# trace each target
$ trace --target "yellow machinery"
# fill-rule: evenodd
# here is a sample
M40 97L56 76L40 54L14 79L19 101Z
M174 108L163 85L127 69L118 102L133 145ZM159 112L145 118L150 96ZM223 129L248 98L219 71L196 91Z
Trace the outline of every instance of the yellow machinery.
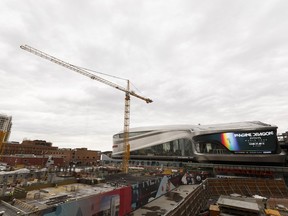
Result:
M1 158L5 152L4 153L5 148L5 144L6 132L4 131L0 131L0 161L1 159Z
M123 158L123 162L122 166L123 172L128 173L129 163L130 154L129 135L130 113L130 95L131 95L145 101L147 103L151 103L152 99L146 98L137 94L133 91L130 91L130 83L128 79L127 82L127 88L125 88L107 80L100 77L92 73L88 72L88 70L79 67L66 62L45 53L41 51L31 47L27 45L21 45L20 48L45 59L72 70L88 77L94 80L96 80L117 89L121 91L125 92L125 99L124 122L124 135Z

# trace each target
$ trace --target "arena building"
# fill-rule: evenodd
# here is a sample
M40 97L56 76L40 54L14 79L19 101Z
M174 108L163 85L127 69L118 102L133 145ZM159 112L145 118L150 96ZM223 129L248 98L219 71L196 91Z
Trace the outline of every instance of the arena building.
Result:
M149 160L158 160L212 163L230 163L253 164L284 164L286 160L286 154L281 149L278 143L277 136L277 126L264 123L257 121L250 121L248 122L241 122L221 124L205 125L183 125L161 126L134 128L130 129L129 137L130 151L130 159ZM112 158L117 159L122 158L123 152L123 132L113 135L113 149Z

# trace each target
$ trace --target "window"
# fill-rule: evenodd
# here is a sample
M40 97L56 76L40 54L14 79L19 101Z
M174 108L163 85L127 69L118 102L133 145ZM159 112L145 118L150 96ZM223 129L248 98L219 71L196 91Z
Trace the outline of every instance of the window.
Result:
M195 149L198 153L209 154L229 154L232 153L228 151L221 143L215 142L205 142L203 141L199 142L195 141L194 144Z
M135 151L131 151L130 155L138 155L157 156L192 156L193 154L192 148L192 144L190 140L188 139L178 139L172 141L160 144L146 148L137 150Z

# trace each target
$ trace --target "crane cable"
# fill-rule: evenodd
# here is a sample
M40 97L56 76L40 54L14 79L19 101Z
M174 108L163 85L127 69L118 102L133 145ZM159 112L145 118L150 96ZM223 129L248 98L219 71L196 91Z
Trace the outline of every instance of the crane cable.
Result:
M101 72L94 70L78 66L74 65L72 66L74 66L82 69L87 71L99 74L110 77L126 81L128 81L128 79L119 77L117 76L112 75ZM137 91L141 93L141 92L130 80L130 83Z

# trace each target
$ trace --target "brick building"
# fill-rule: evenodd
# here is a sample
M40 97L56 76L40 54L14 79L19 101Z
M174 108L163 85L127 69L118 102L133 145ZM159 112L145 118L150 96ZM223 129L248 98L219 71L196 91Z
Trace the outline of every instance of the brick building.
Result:
M51 142L47 142L43 140L24 140L21 144L17 143L5 143L4 155L26 155L33 154L39 156L47 156L51 155L52 157L59 158L63 158L63 162L62 165L66 166L72 164L70 163L81 165L96 165L100 159L101 155L100 151L89 150L86 148L78 148L74 149L53 147Z
M50 160L48 156L42 156L38 155L38 156L26 154L24 155L3 155L0 160L10 166L29 166L46 167L47 165L47 161ZM59 157L53 157L50 159L54 162L51 162L51 165L60 166L58 167L64 166L64 162L63 158Z
M88 150L87 148L77 148L73 150L72 155L72 160L75 164L82 165L97 165L100 160L101 155L101 151Z
M53 148L52 143L41 140L36 140L32 141L28 140L24 140L21 144L15 143L7 143L5 144L4 155L26 154L29 154L42 155L49 152L50 151L57 151L58 149L58 147L54 147Z

